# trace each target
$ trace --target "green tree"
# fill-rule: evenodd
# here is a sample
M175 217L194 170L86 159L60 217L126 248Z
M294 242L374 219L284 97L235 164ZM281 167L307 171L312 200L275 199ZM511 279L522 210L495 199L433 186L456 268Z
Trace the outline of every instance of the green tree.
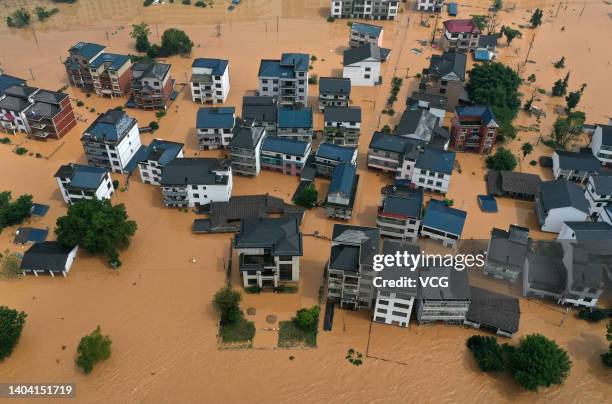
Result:
M508 26L505 26L503 32L502 32L505 37L506 37L507 45L510 46L511 42L517 37L522 37L522 33L519 31L512 28Z
M179 54L182 55L187 55L191 53L192 48L194 44L193 43L184 31L174 28L170 28L165 31L162 36L161 44L161 48L163 52L164 56L170 56Z
M86 374L90 373L95 365L103 360L107 360L111 355L111 346L112 342L109 336L102 335L100 327L99 325L92 333L83 337L82 338L77 348L77 353L78 355L75 362Z
M556 81L555 81L554 85L552 89L552 95L555 96L562 96L566 94L570 75L569 71L564 78L565 79L560 79Z
M239 305L242 297L240 293L228 285L216 292L213 298L213 306L220 317L222 325L234 323L242 318L242 314Z
M528 142L525 142L521 147L522 152L523 156L523 159L525 159L527 155L531 154L533 150L533 146Z
M309 209L315 207L317 202L318 196L318 192L314 185L315 184L310 183L305 187L302 190L299 195L297 195L294 201L297 205L304 207Z
M303 331L308 332L313 332L317 330L318 326L318 322L320 311L319 306L313 306L310 308L303 308L298 310L293 320L296 326Z
M27 314L23 312L19 312L6 306L0 306L0 362L11 355L14 348L17 344L24 326Z
M486 29L487 23L487 16L483 15L471 15L473 23L477 26L480 31L484 31Z
M554 67L558 69L564 68L565 66L565 57L561 57L558 61L554 63Z
M608 367L612 368L612 321L610 321L607 326L607 332L606 337L608 342L610 342L608 352L605 353L601 355L602 359L602 362Z
M37 16L39 21L44 21L53 15L59 12L59 8L54 8L50 10L45 9L47 8L41 7L36 7L34 10Z
M109 264L114 267L121 266L118 250L129 246L130 238L135 234L137 227L136 222L129 220L123 204L113 206L109 200L83 199L69 206L67 215L57 219L57 227L55 231L59 242L64 245L71 247L77 245L93 254L104 254L109 260Z
M492 7L496 10L501 10L501 9L503 5L502 0L494 0L493 3Z
M392 131L392 130L390 126L386 124L386 126L385 124L381 130L382 133L390 134Z
M535 82L536 80L536 75L532 73L533 74L530 74L527 80L531 83Z
M586 88L586 84L581 85L581 89L573 92L570 92L566 97L566 112L568 113L574 109L578 104L580 100L585 88Z
M29 25L31 20L31 16L29 12L24 8L19 8L10 16L6 17L6 20L8 27L15 28L21 28L25 27Z
M530 19L531 24L534 28L542 24L543 13L543 9L537 8L536 9L533 13Z
M132 24L132 30L130 33L130 37L136 40L135 47L137 51L142 53L147 52L151 45L148 38L151 32L148 24L144 23L138 24Z
M496 338L491 336L485 336L475 335L467 339L467 346L472 352L475 359L480 369L485 372L489 372L500 371L504 369L504 359L502 349L498 343Z
M574 111L567 114L568 115L558 117L553 126L553 131L552 136L556 144L560 147L565 149L571 140L577 136L582 132L584 123L586 118L585 113L581 111Z
M0 230L5 227L20 224L27 218L31 216L32 200L32 195L26 194L19 196L16 201L11 202L11 192L3 192L0 196Z
M552 385L561 384L570 373L571 366L571 362L566 351L557 345L555 341L551 340L540 334L532 334L523 338L509 356L509 368L515 379L524 388L535 392L541 386L547 387Z
M487 157L486 162L487 168L500 171L503 170L512 171L516 167L517 163L517 159L511 151L503 147L499 147L494 155Z

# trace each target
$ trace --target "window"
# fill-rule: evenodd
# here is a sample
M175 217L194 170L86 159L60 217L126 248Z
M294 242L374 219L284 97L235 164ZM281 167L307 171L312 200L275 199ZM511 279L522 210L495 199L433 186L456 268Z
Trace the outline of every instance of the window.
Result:
M377 309L377 313L383 314L387 314L388 310L387 309L379 308Z
M389 301L387 300L379 299L378 302L379 304L384 305L388 305L389 303Z
M407 317L408 314L404 312L392 311L392 313L391 314L395 316L402 317Z
M199 198L199 194L195 193L193 195L194 198Z
M365 67L365 71L368 72L372 71L371 70L371 68L369 67Z
M279 276L280 280L282 280L289 281L293 279L292 276L292 270L293 268L291 264L280 264L279 267Z
M394 307L399 308L406 309L410 309L410 305L401 303L394 303Z
M365 74L364 77L365 79L369 79L370 78L370 74Z

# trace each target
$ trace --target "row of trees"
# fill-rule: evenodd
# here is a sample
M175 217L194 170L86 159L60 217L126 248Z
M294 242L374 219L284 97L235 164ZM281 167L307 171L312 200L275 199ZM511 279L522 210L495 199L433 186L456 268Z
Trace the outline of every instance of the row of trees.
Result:
M161 45L151 44L149 40L149 36L151 32L149 26L145 23L133 25L130 37L136 40L135 46L136 50L141 53L146 53L149 58L166 57L176 55L189 55L194 45L188 36L184 31L174 28L169 28L162 34Z

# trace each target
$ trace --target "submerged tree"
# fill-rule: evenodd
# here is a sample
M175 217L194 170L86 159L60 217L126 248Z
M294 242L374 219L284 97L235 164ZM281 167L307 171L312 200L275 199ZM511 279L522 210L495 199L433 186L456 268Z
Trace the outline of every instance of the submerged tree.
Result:
M217 312L221 320L221 324L228 324L233 323L240 319L242 315L240 309L239 305L242 297L240 293L228 285L216 292L213 298L213 307Z
M507 45L510 46L511 42L517 37L522 37L522 33L518 30L516 30L508 26L505 26L502 33L506 37Z
M555 81L554 85L552 89L552 95L555 96L562 96L566 94L570 75L570 72L568 72L565 77L564 79L560 79L556 81Z
M18 342L22 332L27 314L23 312L19 312L6 306L0 306L0 362L11 355L12 352Z
M602 359L602 362L608 367L612 368L612 321L608 323L607 328L607 332L606 337L608 342L610 343L609 346L608 352L605 353L601 355Z
M182 55L186 55L190 54L194 44L190 39L188 35L184 31L174 28L167 29L162 35L161 48L165 55L169 56L178 54Z
M539 8L536 8L530 19L531 24L534 28L542 24L543 12L543 10Z
M512 171L516 167L517 163L516 157L512 153L511 151L503 147L499 147L494 155L487 157L486 164L489 169L501 171Z
M135 47L137 51L142 53L147 52L151 45L150 44L148 37L150 34L150 30L148 24L144 23L139 23L141 24L136 24L132 25L132 30L130 33L130 37L136 40Z
M571 140L572 140L582 132L584 123L586 118L585 113L581 111L573 111L564 116L558 117L553 126L553 131L552 136L556 144L560 147L565 149Z
M533 146L529 142L525 142L521 147L521 150L523 155L523 159L525 159L527 155L531 154L533 150Z
M318 196L318 192L314 185L315 184L310 183L302 189L299 195L297 195L294 201L297 205L304 207L309 209L315 207L317 202Z
M92 333L83 337L78 345L77 352L76 364L87 374L91 372L96 364L103 360L107 360L111 355L111 346L112 342L109 336L102 335L100 327L99 325Z
M19 8L11 15L6 18L7 26L13 28L21 28L25 27L29 25L31 20L31 16L29 12L24 8Z

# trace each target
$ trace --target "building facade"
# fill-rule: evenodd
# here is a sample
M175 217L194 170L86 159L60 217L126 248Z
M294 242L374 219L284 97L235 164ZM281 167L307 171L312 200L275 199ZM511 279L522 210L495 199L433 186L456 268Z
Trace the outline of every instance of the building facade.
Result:
M359 143L361 124L361 107L327 107L324 112L324 141L342 146L357 147Z
M416 304L416 313L419 324L425 324L439 321L448 323L461 324L466 320L466 315L469 309L470 303L470 292L468 280L468 270L458 271L451 267L432 267L430 268L421 268L419 272L421 279L428 277L431 279L438 277L438 279L446 278L448 281L448 285L432 285L422 286Z
M331 0L331 16L335 18L354 18L361 19L384 20L392 20L396 18L399 11L399 1L393 0L378 0L374 1L370 0Z
M349 45L351 48L355 48L367 43L370 43L382 47L383 43L383 27L365 23L353 22L350 28Z
M484 273L499 279L508 280L515 283L523 270L530 242L528 228L515 225L510 225L508 232L494 227L491 232L491 237L488 244L487 253L483 270Z
M381 201L378 208L377 219L377 226L380 230L380 234L387 237L399 238L413 243L417 242L422 215L423 191L406 186L397 185L397 186L388 185L382 188L381 193Z
M257 176L261 168L261 146L266 135L265 129L261 127L238 127L229 145L231 165L235 174L249 176Z
M585 197L590 205L589 212L590 216L595 220L600 216L607 207L612 206L612 175L601 173L603 174L589 176L585 191Z
M612 165L612 125L597 125L594 133L593 133L590 145L593 155L599 159L603 165Z
M319 146L315 154L314 162L316 170L316 174L323 177L331 177L335 168L338 164L345 163L357 164L357 157L358 151L356 148L334 145L333 143L323 142Z
M313 114L310 108L303 107L281 106L278 110L276 136L283 138L303 141L308 142L312 141L313 133Z
M477 49L480 35L480 31L472 19L454 19L450 20L444 21L443 26L442 47L444 51L454 51L467 52Z
M136 108L151 110L165 110L170 102L172 94L174 91L174 81L171 76L170 72L171 68L171 64L152 62L150 63L137 63L132 66L131 101Z
M68 76L70 85L76 87L82 88L89 92L94 90L93 78L88 65L95 59L103 53L105 46L94 43L79 42L73 46L68 51L69 55L64 62Z
M343 58L343 78L349 78L352 86L374 86L381 83L380 69L381 65L381 56L379 46L368 43L355 48L351 48L344 51Z
M319 110L324 110L327 106L338 107L348 107L350 102L351 82L349 78L321 77L319 80Z
M129 93L132 80L132 64L128 55L106 53L102 53L91 61L88 66L92 81L94 90L97 95L111 98L118 97L124 97Z
M140 177L143 183L155 185L160 185L164 166L176 158L184 158L183 149L184 144L160 139L155 139L146 149L146 154L138 163Z
M308 104L308 85L310 56L307 54L295 53L283 53L280 60L273 60L265 59L261 61L258 75L259 79L258 95L275 97L280 105L300 105L306 107Z
M71 204L79 200L86 199L111 199L114 189L109 171L104 168L94 167L72 163L60 167L55 176L57 182L63 199L66 204Z
M332 218L348 220L352 217L354 201L356 196L359 177L356 173L357 171L356 166L350 163L342 163L336 166L332 175L327 197L325 203L326 216Z
M260 152L260 160L261 168L281 172L287 175L300 176L311 150L311 143L292 139L287 139L271 136L266 136L263 141Z
M192 74L190 84L192 100L199 103L221 103L225 102L230 90L229 60L202 58L196 58L192 64Z
M451 131L452 137L452 144L455 149L465 151L471 151L479 153L489 153L495 142L499 127L492 110L489 106L457 106L456 113L452 121L452 127Z
M234 107L204 107L198 109L196 121L196 131L200 150L209 150L223 148L227 148L232 140L234 131L237 123Z

